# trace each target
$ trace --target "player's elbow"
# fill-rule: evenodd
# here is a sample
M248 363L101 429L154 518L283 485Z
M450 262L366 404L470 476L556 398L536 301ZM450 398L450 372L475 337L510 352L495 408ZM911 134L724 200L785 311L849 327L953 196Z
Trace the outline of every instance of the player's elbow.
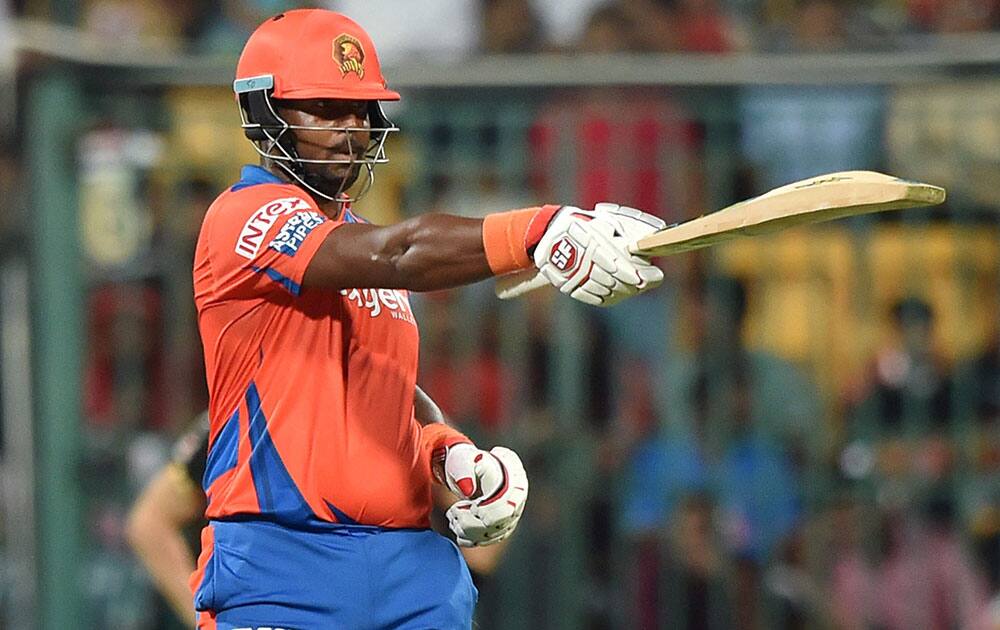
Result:
M439 273L440 268L443 263L439 245L440 234L421 217L417 217L409 221L411 227L406 232L406 238L401 240L390 254L389 260L401 289L417 292L437 290L442 288Z

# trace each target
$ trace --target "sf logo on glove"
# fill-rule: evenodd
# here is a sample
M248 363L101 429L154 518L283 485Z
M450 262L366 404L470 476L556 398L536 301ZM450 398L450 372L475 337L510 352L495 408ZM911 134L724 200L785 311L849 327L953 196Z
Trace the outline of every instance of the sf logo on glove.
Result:
M576 243L567 236L563 236L552 247L549 257L549 261L555 268L564 273L572 269L576 266L578 255L578 247Z

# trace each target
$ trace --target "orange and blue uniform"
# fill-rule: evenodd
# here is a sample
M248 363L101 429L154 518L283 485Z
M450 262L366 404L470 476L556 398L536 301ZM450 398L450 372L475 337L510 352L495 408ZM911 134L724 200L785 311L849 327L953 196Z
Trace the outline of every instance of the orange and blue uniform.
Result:
M208 499L202 554L193 581L202 627L399 627L405 617L432 627L467 627L476 593L455 546L428 529L431 506L431 449L413 412L419 337L407 292L393 289L346 289L338 291L301 286L306 269L322 242L334 229L357 220L347 208L337 219L328 218L301 188L286 183L260 167L246 166L238 183L220 195L205 214L194 262L195 299L210 391L210 444L203 483ZM423 597L412 606L438 608L421 622L404 600ZM447 576L444 580L422 577L429 572Z

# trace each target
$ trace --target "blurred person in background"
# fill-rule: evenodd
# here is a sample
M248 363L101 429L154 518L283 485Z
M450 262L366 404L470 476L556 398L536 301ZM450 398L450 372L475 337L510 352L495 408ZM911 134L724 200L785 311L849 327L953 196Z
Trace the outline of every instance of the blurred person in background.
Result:
M873 600L872 623L890 630L903 630L917 627L932 630L946 630L953 628L983 629L995 627L988 623L985 581L966 552L954 526L954 507L950 498L936 497L928 500L921 514L909 514L891 509L884 512L882 527L883 545L874 575L873 592L880 594Z
M745 47L746 43L737 32L736 25L716 0L622 0L621 4L631 21L633 31L641 49L650 52L728 53Z
M713 628L738 627L737 616L744 611L735 610L731 587L727 583L726 553L719 535L717 505L710 493L694 493L682 499L673 517L667 524L667 541L663 577L660 581L660 616L660 624L648 628L661 628L667 619L670 626L690 630L707 630Z
M732 416L728 424L731 431L716 467L718 500L722 519L723 540L735 561L734 613L737 619L735 627L758 628L763 621L764 609L762 604L764 570L783 541L792 535L801 518L802 483L792 459L781 443L768 436L752 424L750 375L742 370L731 376L732 383L706 384L711 396L732 397L728 403Z
M869 423L876 435L899 436L916 431L929 435L938 434L949 429L953 418L952 401L953 379L949 365L935 345L934 332L934 312L929 303L919 297L907 297L896 302L890 307L888 335L876 350L860 381L851 384L845 394L847 403L858 423ZM858 426L857 431L865 431L864 427Z
M188 47L188 39L194 36L193 32L208 14L208 7L211 3L207 0L176 0L169 5L149 0L86 0L81 11L81 25L83 30L106 40L113 40L124 46L153 48L173 52L179 52Z
M210 8L205 16L194 45L196 52L207 54L237 55L252 32L261 21L282 11L294 9L309 4L298 0L217 0L210 3Z
M842 396L848 436L852 441L844 452L871 452L872 465L848 473L851 477L860 480L868 478L877 487L882 505L897 511L909 510L935 496L952 491L956 483L955 412L951 402L954 391L952 370L934 343L934 314L930 305L921 298L911 296L896 301L889 308L889 324L885 339L880 342L859 380L850 384Z
M748 308L746 289L738 279L723 277L701 278L702 270L696 265L682 292L684 345L670 353L663 365L626 362L623 370L622 413L613 438L616 454L608 459L619 461L622 490L620 527L630 542L635 563L634 583L641 585L633 595L643 627L655 627L662 615L684 615L693 628L722 618L730 625L762 623L763 570L801 524L801 463L810 447L808 437L820 414L816 387L790 363L774 356L747 348L743 339L743 324ZM719 526L711 540L727 563L729 599L713 596L713 608L687 607L678 599L667 610L657 603L669 592L663 585L681 583L702 584L706 576L664 547L662 532L679 518L678 509L689 497L703 497L711 505L709 522Z
M530 0L482 0L482 14L483 23L481 39L481 51L488 54L532 53L541 51L545 45L546 39L542 24L533 5Z
M706 583L719 567L712 490L712 471L699 415L688 433L669 430L657 410L651 366L628 361L622 371L621 411L611 437L611 452L604 457L617 465L622 489L617 526L627 541L629 576L627 587L628 607L632 627L647 629L660 628L666 619L685 619L681 627L702 627L711 611L703 605L708 591ZM686 598L696 594L693 606L684 605Z
M14 130L18 108L17 83L16 79L17 71L17 52L14 47L13 24L12 20L13 12L9 0L0 0L0 146L6 142Z
M743 432L733 431L735 425L777 444L799 462L810 447L816 421L821 415L820 397L816 385L797 365L769 351L748 346L745 331L751 308L751 293L745 280L730 276L707 276L704 259L694 258L694 267L684 284L681 301L682 317L677 348L668 358L659 374L657 389L664 397L659 407L673 411L667 419L683 431L699 413L708 414L703 429L710 449L719 454L722 443ZM747 406L748 419L733 425L734 411L745 409L734 403ZM698 404L709 405L705 410L699 409Z
M846 86L826 85L819 79L816 85L790 87L778 86L750 86L742 88L739 97L739 114L742 148L753 192L760 192L819 174L844 170L877 169L883 156L878 140L882 135L884 96L881 89L867 86ZM860 43L847 26L847 10L842 3L826 0L800 0L796 5L794 17L766 35L763 48L767 52L830 53L858 48Z
M985 32L997 29L1000 24L1000 6L993 0L907 0L906 5L912 23L919 32L946 34L955 34Z
M971 534L977 558L986 574L991 594L1000 596L1000 335L995 329L982 351L957 367L955 374L955 401L969 439L968 457L970 474L962 493L969 513Z
M698 154L701 142L700 130L691 117L678 103L660 90L632 90L627 95L611 86L568 91L557 96L541 108L531 129L531 188L542 197L554 197L557 185L562 185L567 163L572 165L570 185L581 202L587 205L615 198L664 218L669 222L682 220L703 212L703 166ZM639 43L634 36L634 22L622 8L616 5L607 5L596 10L588 20L586 30L576 47L582 53L611 53L635 51Z
M664 395L662 404L673 432L693 432L710 467L713 496L720 525L720 540L732 565L731 584L733 624L749 628L762 622L763 571L788 537L793 535L801 519L802 465L813 445L810 438L821 413L815 385L793 364L773 354L747 347L744 327L750 308L750 297L745 283L738 278L706 276L698 258L684 289L684 346L671 355L660 374L659 389Z
M22 241L21 232L25 226L24 222L28 216L29 201L25 183L25 169L16 144L4 141L0 134L0 238L6 243L10 243L10 248L6 251L14 251L15 243Z
M379 60L388 65L399 64L410 60L421 59L458 61L478 51L483 37L481 30L483 7L481 2L474 0L421 0L418 10L412 1L404 0L324 0L317 3L321 7L349 15L356 21L365 26L373 40L379 43Z
M157 589L166 600L178 623L183 622L189 626L196 614L192 602L188 580L195 568L195 559L200 551L197 535L204 523L205 497L200 485L205 469L208 446L208 419L206 413L193 422L191 428L176 441L169 463L156 473L133 503L126 524L126 534L130 545L152 578ZM160 609L160 619L167 612Z
M449 524L463 547L496 543L513 534L527 498L527 476L516 453L500 447L484 452L446 422L438 406L416 385L418 335L407 292L452 288L518 270L537 269L564 293L589 304L611 304L660 284L663 272L627 251L626 243L662 227L662 222L635 210L610 205L595 211L549 206L492 214L481 220L432 213L380 228L355 215L349 204L371 184L374 165L385 161L384 137L393 130L378 102L400 98L386 86L371 39L353 20L328 10L297 10L273 16L254 31L241 54L234 83L246 134L261 157L261 166L244 166L240 181L219 196L206 213L194 259L195 295L210 391L210 444L204 485L208 501L201 556L191 581L201 628L357 625L361 619L389 627L468 627L477 595L456 547L429 529L432 481L443 483L463 497L448 510ZM235 573L224 568L247 557L254 561ZM320 572L329 577L320 584L310 578ZM381 604L373 610L364 592Z

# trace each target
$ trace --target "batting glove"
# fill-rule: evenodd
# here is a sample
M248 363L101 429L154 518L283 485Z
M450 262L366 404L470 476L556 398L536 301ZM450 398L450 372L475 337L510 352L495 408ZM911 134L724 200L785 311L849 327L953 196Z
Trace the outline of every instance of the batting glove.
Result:
M552 285L574 298L591 305L610 306L622 300L659 285L663 279L662 271L644 259L629 252L628 246L636 240L666 226L657 218L632 208L604 203L590 211L570 206L563 207L552 219L533 253L535 264Z
M462 498L450 507L447 512L450 528L455 533L458 545L466 547L491 545L505 539L513 533L522 514L528 493L528 479L520 459L514 451L503 447L495 447L488 452L466 443L461 443L448 448L444 466L445 480L449 488Z

